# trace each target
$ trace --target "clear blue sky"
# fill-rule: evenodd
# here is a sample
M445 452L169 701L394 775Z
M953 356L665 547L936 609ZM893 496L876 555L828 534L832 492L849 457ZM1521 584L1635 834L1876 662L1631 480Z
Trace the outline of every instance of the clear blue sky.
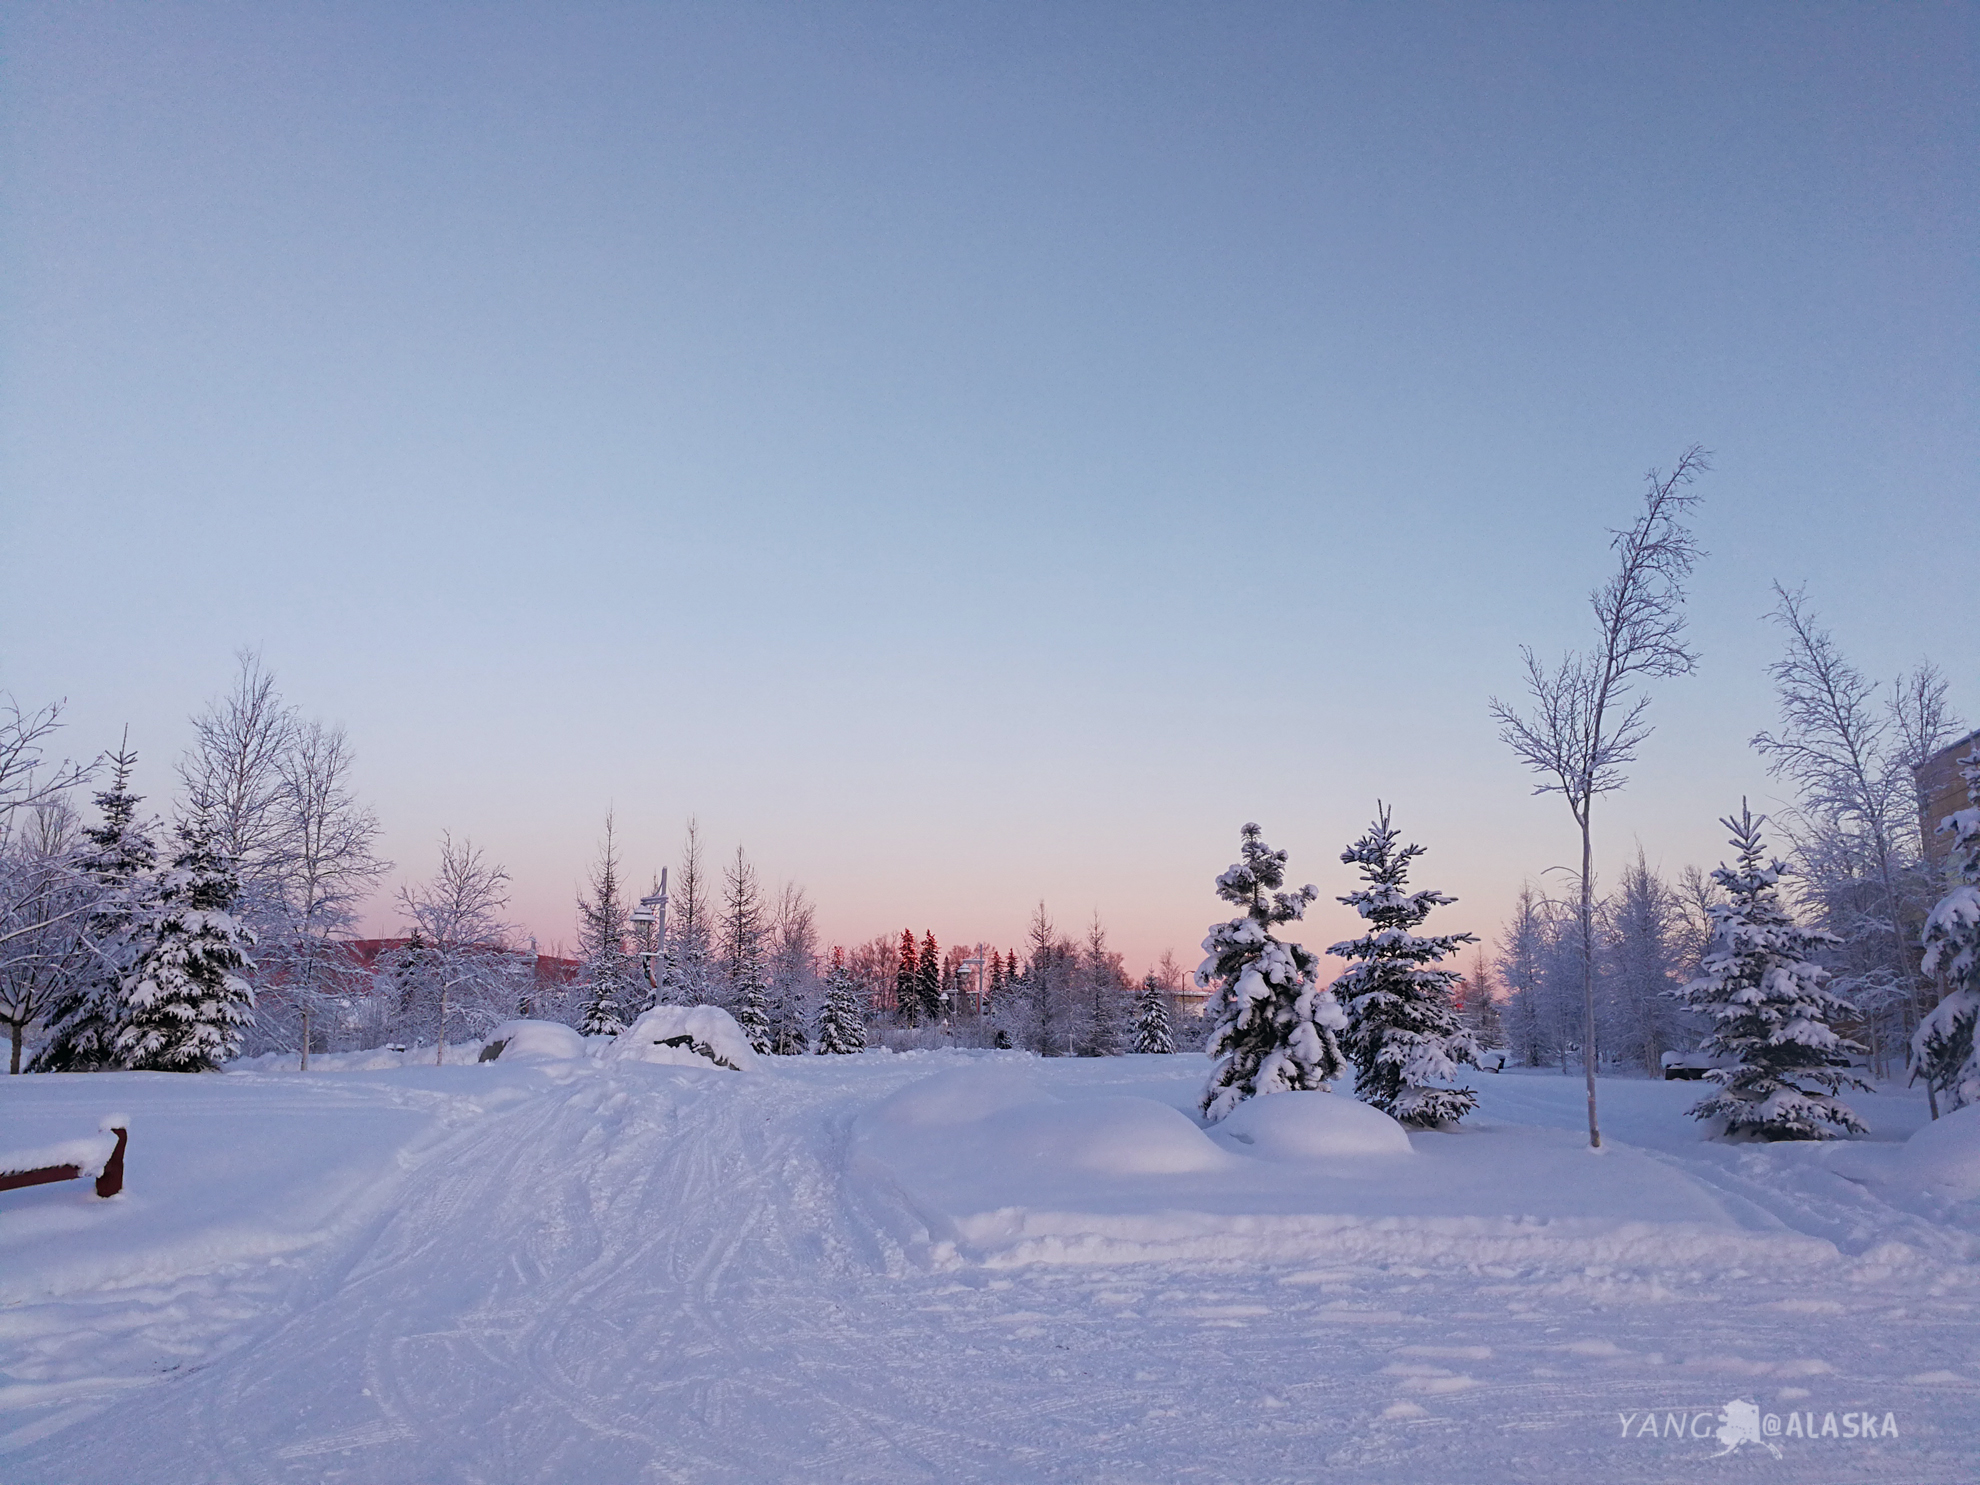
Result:
M1702 673L1658 687L1658 736L1597 829L1606 867L1640 842L1665 867L1720 859L1718 814L1773 791L1744 743L1770 714L1768 582L1802 582L1853 658L1875 675L1933 656L1978 721L1975 270L1980 174L1975 6L16 5L0 15L5 121L0 259L0 683L30 702L66 695L77 750L109 745L127 720L160 794L192 708L225 684L237 645L256 645L303 709L347 724L402 874L424 875L442 827L483 842L515 872L518 916L546 940L570 937L570 899L611 805L640 874L674 858L683 820L812 890L833 939L913 927L1012 943L1037 899L1075 928L1097 907L1136 967L1167 946L1191 963L1240 823L1254 818L1329 895L1350 887L1335 857L1383 797L1430 850L1422 877L1464 898L1445 925L1491 931L1521 879L1572 856L1570 822L1494 740L1485 698L1519 688L1517 646L1573 643L1644 472L1697 441L1713 449L1691 609Z

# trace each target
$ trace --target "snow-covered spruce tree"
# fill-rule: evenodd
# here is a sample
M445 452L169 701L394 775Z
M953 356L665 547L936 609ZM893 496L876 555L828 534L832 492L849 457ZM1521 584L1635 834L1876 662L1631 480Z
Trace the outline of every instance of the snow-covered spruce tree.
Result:
M901 1025L911 1028L919 1025L922 1005L919 989L918 950L911 929L904 928L896 961L894 989L897 1016Z
M1942 819L1937 829L1954 837L1945 866L1947 889L1928 915L1923 932L1925 976L1943 975L1951 988L1936 1007L1922 1019L1911 1041L1914 1076L1922 1073L1936 1092L1947 1094L1950 1110L1980 1103L1980 1051L1976 1051L1976 1024L1980 1024L1980 745L1959 761L1968 790L1969 806Z
M1347 1023L1331 994L1317 987L1318 958L1299 944L1282 943L1269 930L1300 918L1319 892L1310 884L1294 892L1283 892L1286 853L1265 846L1256 823L1242 827L1241 859L1216 879L1217 896L1245 910L1239 917L1213 926L1202 945L1208 956L1197 972L1199 983L1216 985L1207 1007L1216 1024L1207 1050L1214 1063L1199 1106L1210 1120L1220 1120L1248 1097L1286 1091L1321 1090L1346 1070L1335 1033Z
M85 848L77 862L96 898L80 929L91 950L90 962L45 1014L46 1038L32 1065L36 1071L78 1071L116 1065L115 1038L123 1021L122 982L140 949L138 934L142 908L156 869L155 823L137 817L142 798L130 791L130 778L137 759L125 741L111 758L113 774L110 786L93 797L101 817L99 825L83 829Z
M1167 997L1156 974L1151 971L1144 979L1137 996L1134 1030L1134 1051L1144 1054L1174 1054L1175 1048Z
M123 980L124 1021L117 1031L115 1050L118 1064L135 1069L181 1072L212 1071L239 1052L242 1032L253 1016L253 991L243 975L253 967L245 951L254 944L253 932L231 915L237 883L230 860L219 852L211 827L201 817L178 827L179 848L170 866L158 875L155 894L139 930L142 947Z
M825 998L818 1024L817 1051L823 1055L846 1055L864 1051L866 1043L865 1026L855 980L845 964L842 950L835 947L825 982Z
M1736 1062L1705 1073L1719 1088L1689 1110L1695 1118L1721 1120L1724 1133L1772 1140L1829 1138L1831 1125L1852 1133L1866 1128L1835 1092L1845 1085L1869 1091L1868 1086L1848 1073L1848 1053L1864 1049L1834 1032L1829 1022L1848 1011L1847 1003L1824 988L1829 974L1814 961L1835 939L1832 934L1800 926L1781 901L1778 884L1789 868L1765 856L1760 830L1766 816L1753 817L1743 801L1741 817L1722 819L1738 852L1736 867L1719 866L1712 875L1726 893L1726 901L1711 906L1712 936L1699 975L1681 989L1686 1005L1704 1016L1711 1027L1700 1050Z
M1432 967L1477 938L1470 933L1424 936L1413 933L1433 909L1455 900L1435 890L1406 892L1409 863L1425 849L1415 844L1399 847L1388 808L1378 803L1378 815L1367 831L1342 854L1342 862L1358 866L1367 886L1337 900L1354 908L1370 926L1362 937L1332 945L1328 952L1353 963L1330 987L1348 1017L1341 1045L1356 1065L1356 1094L1407 1126L1428 1127L1454 1122L1474 1108L1477 1094L1470 1088L1450 1086L1460 1064L1478 1065L1478 1048L1456 1014L1454 990L1459 971Z
M931 929L927 930L921 945L916 965L915 991L919 999L922 1018L931 1026L941 1025L948 1017L949 1005L943 982L941 952Z
M625 1029L643 987L637 965L626 944L630 931L630 906L621 887L613 817L608 814L600 857L591 874L591 895L578 897L580 967L578 972L583 1008L579 1030L585 1035L616 1035Z

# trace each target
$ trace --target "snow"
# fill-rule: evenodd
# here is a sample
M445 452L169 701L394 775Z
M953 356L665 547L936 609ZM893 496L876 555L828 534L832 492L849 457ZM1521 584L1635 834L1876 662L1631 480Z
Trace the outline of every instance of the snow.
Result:
M501 1050L488 1060L506 1059L512 1061L530 1058L561 1060L587 1056L587 1039L563 1023L531 1019L519 1019L500 1024L489 1032L482 1055L487 1057L487 1049L499 1045Z
M1341 1156L1411 1155L1412 1149L1407 1131L1393 1117L1357 1100L1322 1091L1293 1091L1247 1100L1222 1121L1216 1132L1220 1138L1237 1141L1250 1153L1270 1158L1289 1159Z
M661 1005L647 1011L613 1041L605 1055L613 1060L631 1060L654 1064L699 1067L723 1066L736 1070L749 1070L757 1066L758 1056L736 1020L720 1007Z
M1903 1180L1920 1188L1928 1188L1954 1201L1970 1201L1980 1197L1980 1105L1970 1105L1953 1112L1918 1130L1905 1144L1901 1167Z
M114 1153L117 1143L115 1135L106 1132L23 1149L0 1151L0 1175L31 1172L47 1168L72 1165L79 1168L80 1177L94 1178L99 1175Z
M1209 1064L1194 1054L1044 1061L1020 1053L946 1052L759 1059L748 1077L624 1057L430 1064L299 1073L288 1063L215 1075L122 1073L20 1077L0 1082L0 1124L12 1145L65 1140L114 1103L135 1118L125 1197L104 1203L74 1183L0 1194L0 1480L27 1485L216 1481L1284 1481L1651 1482L1747 1474L1839 1484L1970 1480L1980 1391L1980 1204L1944 1180L1973 1166L1971 1110L1928 1126L1922 1096L1900 1086L1856 1097L1864 1138L1735 1145L1701 1139L1688 1084L1602 1079L1605 1149L1586 1149L1581 1079L1518 1069L1477 1079L1480 1106L1459 1128L1405 1134L1409 1150L1288 1152L1271 1144L1352 1130L1341 1094L1275 1093L1207 1131L1192 1113ZM1769 1413L1892 1413L1898 1436L1858 1442L1796 1437L1707 1466L1718 1411L1736 1399ZM1703 1411L1700 1438L1619 1436L1619 1416Z

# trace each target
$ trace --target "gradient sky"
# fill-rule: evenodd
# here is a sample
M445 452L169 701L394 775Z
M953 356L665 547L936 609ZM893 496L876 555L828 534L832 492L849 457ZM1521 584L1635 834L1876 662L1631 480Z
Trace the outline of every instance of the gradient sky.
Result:
M572 938L570 902L610 807L639 876L673 860L691 813L718 855L744 843L767 880L803 882L835 941L913 927L1012 944L1039 899L1070 929L1098 909L1135 970L1167 947L1191 964L1242 821L1255 819L1329 897L1353 885L1336 858L1382 797L1429 851L1418 880L1458 894L1442 926L1492 931L1521 880L1574 856L1571 822L1495 740L1486 697L1519 690L1518 647L1574 644L1646 468L1708 445L1691 613L1700 674L1657 686L1655 735L1630 787L1597 815L1599 863L1719 861L1718 814L1775 793L1745 741L1771 721L1769 582L1801 583L1855 662L1876 676L1934 657L1978 721L1975 245L1980 243L1980 11L1972 5L11 5L0 15L5 121L0 259L0 684L28 703L67 696L72 751L110 746L126 721L161 797L192 711L255 645L303 711L347 724L399 878L429 872L442 827L484 843L516 876L515 917L547 942ZM1321 946L1352 926L1330 903L1304 937Z

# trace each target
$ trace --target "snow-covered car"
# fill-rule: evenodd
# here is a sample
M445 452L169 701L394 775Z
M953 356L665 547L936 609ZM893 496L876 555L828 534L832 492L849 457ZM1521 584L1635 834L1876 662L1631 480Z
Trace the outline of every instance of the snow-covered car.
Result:
M484 1062L502 1059L513 1061L528 1059L565 1060L585 1057L587 1051L585 1040L573 1029L561 1023L532 1019L517 1019L499 1025L490 1032L478 1060Z
M705 1005L688 1006L664 1005L647 1010L602 1053L608 1061L630 1060L667 1065L717 1067L740 1071L752 1069L757 1065L754 1050L734 1019L721 1008Z
M1702 1080L1707 1072L1722 1065L1721 1059L1700 1051L1667 1051L1662 1055L1661 1062L1664 1080Z

